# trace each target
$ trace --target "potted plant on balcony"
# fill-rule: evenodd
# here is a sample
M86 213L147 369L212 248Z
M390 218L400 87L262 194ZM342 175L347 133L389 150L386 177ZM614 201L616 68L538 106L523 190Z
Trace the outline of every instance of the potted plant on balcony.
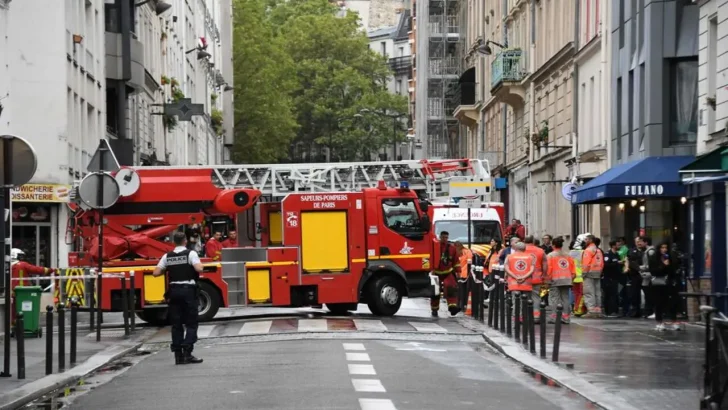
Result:
M714 111L716 108L716 98L713 96L708 96L710 97L706 97L706 105L710 106Z
M170 79L167 77L163 75L161 78L161 85L166 85L170 83Z
M168 115L163 115L163 123L167 131L172 131L177 126L178 122L175 116ZM185 98L184 93L176 86L172 85L172 92L171 97L172 103L178 103L181 99Z
M224 134L223 123L223 115L222 111L214 107L211 112L210 118L211 120L211 124L217 136Z
M539 135L540 141L544 146L548 146L549 129L548 125L548 121L543 121L541 130L539 131Z

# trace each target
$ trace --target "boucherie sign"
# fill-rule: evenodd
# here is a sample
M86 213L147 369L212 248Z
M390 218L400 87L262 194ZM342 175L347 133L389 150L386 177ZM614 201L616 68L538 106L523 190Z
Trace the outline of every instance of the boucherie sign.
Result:
M661 195L664 193L664 186L660 184L647 184L643 185L626 185L624 188L624 196L638 196Z

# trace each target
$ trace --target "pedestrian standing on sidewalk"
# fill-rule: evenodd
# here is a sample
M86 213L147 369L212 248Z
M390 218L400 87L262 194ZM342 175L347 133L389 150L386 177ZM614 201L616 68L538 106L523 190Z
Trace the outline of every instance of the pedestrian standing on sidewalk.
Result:
M532 283L531 279L536 267L536 257L532 254L526 252L526 244L522 242L518 242L513 246L513 251L506 257L504 266L507 279L507 283L508 289L514 298L514 303L521 303L516 297L516 292L521 292L521 294L530 294L532 291ZM520 323L523 322L523 317L515 319ZM521 312L524 317L526 312Z
M619 316L619 297L618 290L620 277L623 276L622 271L623 264L621 262L619 255L619 248L616 241L609 241L610 248L604 257L604 277L603 281L604 287L605 313L607 317L613 318Z
M642 278L640 268L644 255L645 245L639 236L635 238L635 247L630 250L627 256L629 288L629 296L631 307L628 316L635 318L638 318L642 316L642 309L641 305L642 299Z
M626 317L630 309L630 294L631 288L629 280L629 272L628 259L629 249L626 245L626 239L622 237L617 238L618 255L620 259L621 267L621 274L619 277L619 305L621 308L621 316Z
M583 286L582 265L581 265L583 253L581 241L571 241L569 248L569 255L573 260L575 264L576 274L573 280L572 290L574 302L573 307L574 316L581 317L585 312L583 297Z
M456 241L455 244L456 251L458 256L460 265L458 273L458 286L459 304L460 310L464 311L467 306L467 300L470 292L468 267L469 267L468 261L472 262L473 255L470 249L466 248L460 241Z
M553 251L553 248L552 243L553 239L552 235L548 234L542 236L542 242L541 247L547 255Z
M640 274L642 278L642 291L644 295L644 307L642 310L642 318L653 319L655 318L654 309L654 291L651 279L651 269L654 269L656 265L649 265L649 261L657 260L658 250L653 247L651 238L644 236L640 236L641 243L643 244L643 256L640 270Z
M583 253L582 260L582 265L584 281L584 298L587 309L586 317L601 317L601 279L604 263L602 253L597 247L595 243L595 236L589 235L585 238L586 248Z
M550 243L554 250L547 255L548 263L548 272L547 281L549 285L549 305L551 312L549 316L548 323L555 323L556 317L555 309L558 304L563 305L562 323L566 324L570 323L571 304L570 306L569 292L572 286L572 282L576 275L576 268L574 260L570 256L563 248L564 240L562 237L557 237Z
M669 243L665 242L660 245L659 254L659 259L656 263L651 281L655 306L655 316L658 331L671 330L681 330L680 326L677 322L677 314L674 298L675 277L675 269L676 263L669 249Z
M484 267L484 278L485 284L489 287L496 283L494 271L494 267L498 265L503 265L498 261L502 250L502 243L496 239L492 239L490 243L491 248L487 257L484 262L483 269ZM489 291L484 295L484 300L489 303L490 292ZM504 272L500 271L498 273L501 278L504 279Z

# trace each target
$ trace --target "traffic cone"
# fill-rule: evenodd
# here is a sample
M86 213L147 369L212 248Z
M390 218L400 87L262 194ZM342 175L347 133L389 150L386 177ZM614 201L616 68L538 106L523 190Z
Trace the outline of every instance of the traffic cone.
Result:
M472 301L471 294L469 294L466 308L466 313L465 311L466 316L472 316Z

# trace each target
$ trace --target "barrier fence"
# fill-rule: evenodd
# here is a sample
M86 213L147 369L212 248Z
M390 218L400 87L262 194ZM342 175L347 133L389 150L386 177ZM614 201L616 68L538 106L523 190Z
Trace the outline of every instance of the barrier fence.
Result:
M45 281L51 283L47 288L53 296L53 303L45 306L45 335L39 335L46 338L45 360L46 374L53 374L54 348L54 316L56 317L58 342L57 367L58 372L64 372L66 368L66 312L70 308L69 351L69 364L72 368L77 363L78 329L78 313L83 310L90 312L89 331L96 331L96 340L100 341L101 323L94 324L94 314L99 306L94 289L99 278L117 278L120 282L122 305L124 337L130 337L135 330L135 313L136 299L134 270L127 273L104 273L97 275L95 269L63 269L68 274L11 278L11 290L17 286L39 285ZM25 325L29 312L18 311L12 333L16 339L17 361L17 379L25 379ZM12 309L15 309L15 298L13 293Z
M541 358L547 358L548 337L547 332L547 305L542 299L536 306L530 292L508 291L502 264L492 267L492 272L487 279L483 277L483 267L477 266L470 266L470 275L469 279L472 291L473 307L471 317L482 322L488 322L487 326L504 334L508 337L513 337L516 343L521 343L525 349L535 355L537 351L536 344L536 308L539 314L539 340L538 353ZM555 308L554 331L553 340L551 345L552 355L551 359L554 363L559 361L559 353L563 314L563 306L559 303ZM487 321L482 312L485 302L485 295L488 291L488 310Z

